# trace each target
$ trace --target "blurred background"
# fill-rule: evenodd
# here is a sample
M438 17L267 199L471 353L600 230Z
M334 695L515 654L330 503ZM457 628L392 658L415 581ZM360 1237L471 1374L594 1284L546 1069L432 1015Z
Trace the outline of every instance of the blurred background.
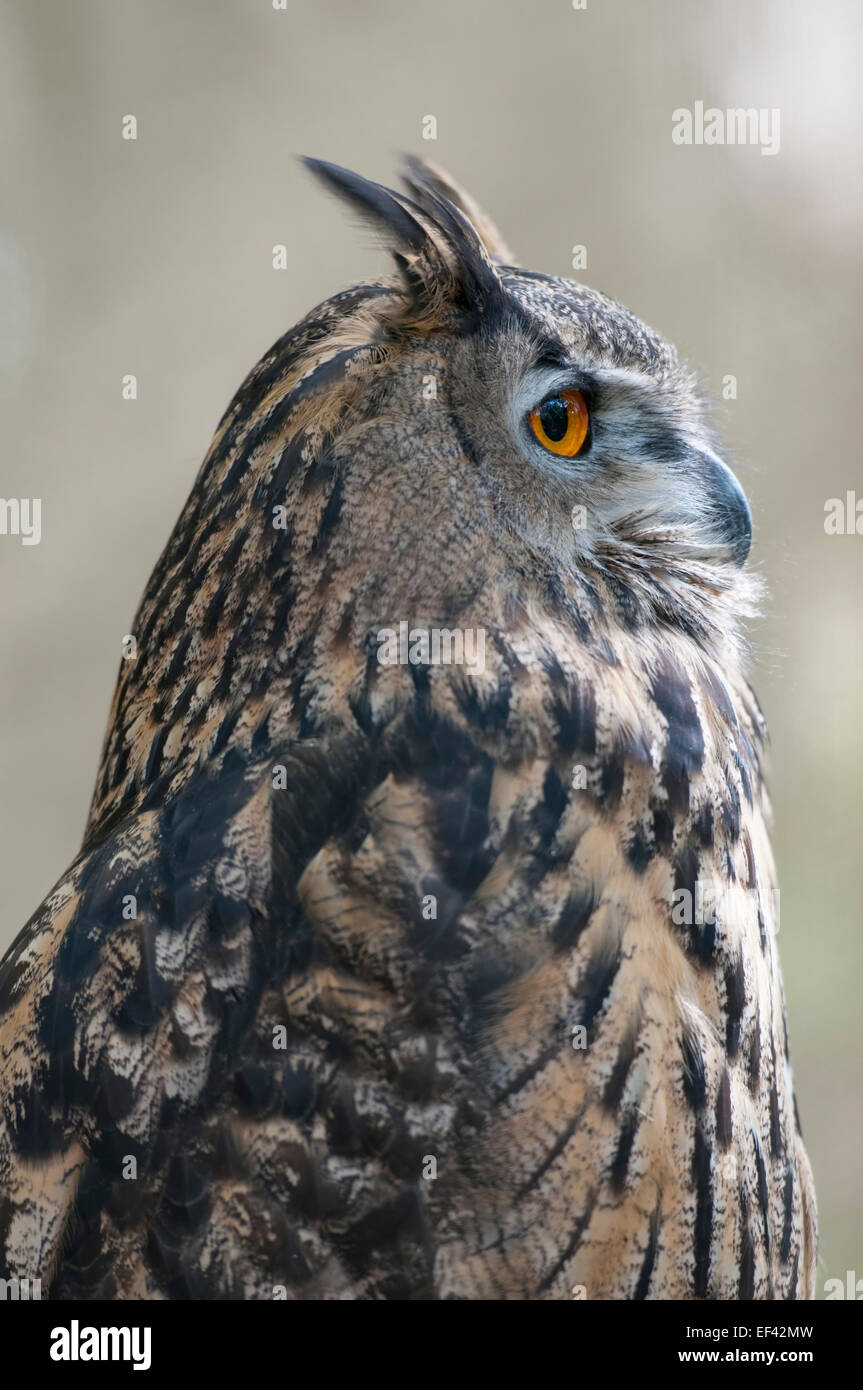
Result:
M756 527L753 561L770 585L768 612L753 628L754 680L773 732L771 779L782 898L780 936L801 1115L818 1188L822 1238L819 1282L863 1268L863 1127L860 882L863 859L863 622L863 536L824 534L825 501L863 487L859 431L863 366L859 331L863 206L861 170L863 7L842 0L591 0L579 11L567 0L291 0L279 11L270 0L3 0L0 45L0 393L3 497L42 498L42 543L0 535L0 951L5 948L79 849L120 653L142 589L187 494L218 418L245 373L275 338L324 296L386 266L386 258L296 163L301 152L331 159L387 183L405 149L441 162L485 204L526 266L568 276L574 244L587 247L587 267L575 276L619 299L677 344L716 403L716 423L751 501ZM674 145L671 112L702 100L706 106L780 109L780 153L765 157L758 147ZM137 376L138 400L122 399L123 375ZM272 269L273 245L287 246L287 269ZM124 116L137 117L137 141L121 138ZM737 399L721 398L725 377L736 377ZM422 138L426 116L436 117L437 140Z

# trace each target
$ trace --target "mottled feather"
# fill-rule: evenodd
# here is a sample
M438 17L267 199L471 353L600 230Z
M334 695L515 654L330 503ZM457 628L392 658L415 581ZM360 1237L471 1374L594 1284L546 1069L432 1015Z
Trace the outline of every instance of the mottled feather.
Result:
M312 167L386 233L397 274L338 294L284 335L253 369L228 408L133 623L138 652L120 670L83 851L10 949L0 970L0 1263L4 1277L41 1278L54 1298L566 1299L581 1285L590 1299L813 1297L816 1237L813 1186L796 1119L776 943L775 882L762 771L763 719L747 681L740 621L757 600L737 486L715 453L691 379L662 339L606 297L572 282L518 270L486 216L443 175L411 162L408 199L329 165ZM525 401L560 371L575 372L594 403L591 454L569 473L535 458L518 432ZM377 636L402 622L485 634L484 666L380 664ZM678 923L672 907L682 891L721 895L721 911ZM584 503L587 525L573 528L572 506Z

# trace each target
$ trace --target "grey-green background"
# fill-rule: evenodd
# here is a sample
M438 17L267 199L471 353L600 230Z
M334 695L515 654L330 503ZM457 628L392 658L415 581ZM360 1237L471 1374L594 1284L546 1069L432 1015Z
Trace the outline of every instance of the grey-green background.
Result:
M860 619L863 537L824 534L824 501L863 484L861 436L861 5L848 0L593 0L580 12L567 0L290 0L284 13L265 0L5 0L0 38L0 495L43 499L43 541L32 548L0 536L0 865L4 948L77 851L120 654L142 588L187 493L218 417L244 374L270 342L318 300L385 264L385 258L295 163L308 152L390 181L401 149L441 161L486 204L527 266L567 275L574 243L588 247L587 281L618 298L675 341L717 399L717 421L752 502L757 531L752 560L770 584L769 611L753 630L755 681L772 726L775 841L782 886L781 942L801 1111L820 1196L823 1281L863 1267L860 912L863 646ZM678 147L671 142L671 111L694 104L781 109L781 150L772 158L751 147ZM139 400L121 400L123 374L138 375ZM289 269L272 270L273 244L287 245ZM738 400L721 401L722 377L737 376ZM137 116L138 141L121 140L121 119ZM422 140L423 116L437 117L438 140Z

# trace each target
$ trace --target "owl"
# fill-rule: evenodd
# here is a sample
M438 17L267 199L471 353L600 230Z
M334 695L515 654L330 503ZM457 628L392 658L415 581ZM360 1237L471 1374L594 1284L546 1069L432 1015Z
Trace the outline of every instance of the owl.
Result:
M743 621L757 603L748 502L712 439L694 383L669 344L611 299L576 282L519 268L486 215L442 172L410 159L403 195L326 162L308 168L379 233L394 258L392 274L336 294L281 337L240 386L217 429L188 501L147 586L122 663L81 853L10 948L0 972L0 1248L5 1278L41 1280L43 1296L62 1299L403 1300L787 1300L814 1296L815 1196L795 1105L776 934L779 919L763 772L764 719L747 680Z

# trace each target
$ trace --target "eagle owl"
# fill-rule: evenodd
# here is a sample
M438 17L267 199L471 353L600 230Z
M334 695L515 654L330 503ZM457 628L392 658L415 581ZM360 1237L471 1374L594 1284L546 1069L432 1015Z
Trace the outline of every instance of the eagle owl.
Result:
M147 586L121 667L83 849L7 954L0 983L0 1248L5 1276L35 1279L56 1299L790 1299L814 1296L815 1198L794 1101L776 936L776 892L761 764L765 722L746 678L740 621L753 607L748 503L710 438L693 382L667 343L609 298L575 282L518 268L487 216L441 172L409 160L406 196L316 160L308 167L379 231L395 259L392 275L336 294L283 336L252 370L223 416L184 510Z

